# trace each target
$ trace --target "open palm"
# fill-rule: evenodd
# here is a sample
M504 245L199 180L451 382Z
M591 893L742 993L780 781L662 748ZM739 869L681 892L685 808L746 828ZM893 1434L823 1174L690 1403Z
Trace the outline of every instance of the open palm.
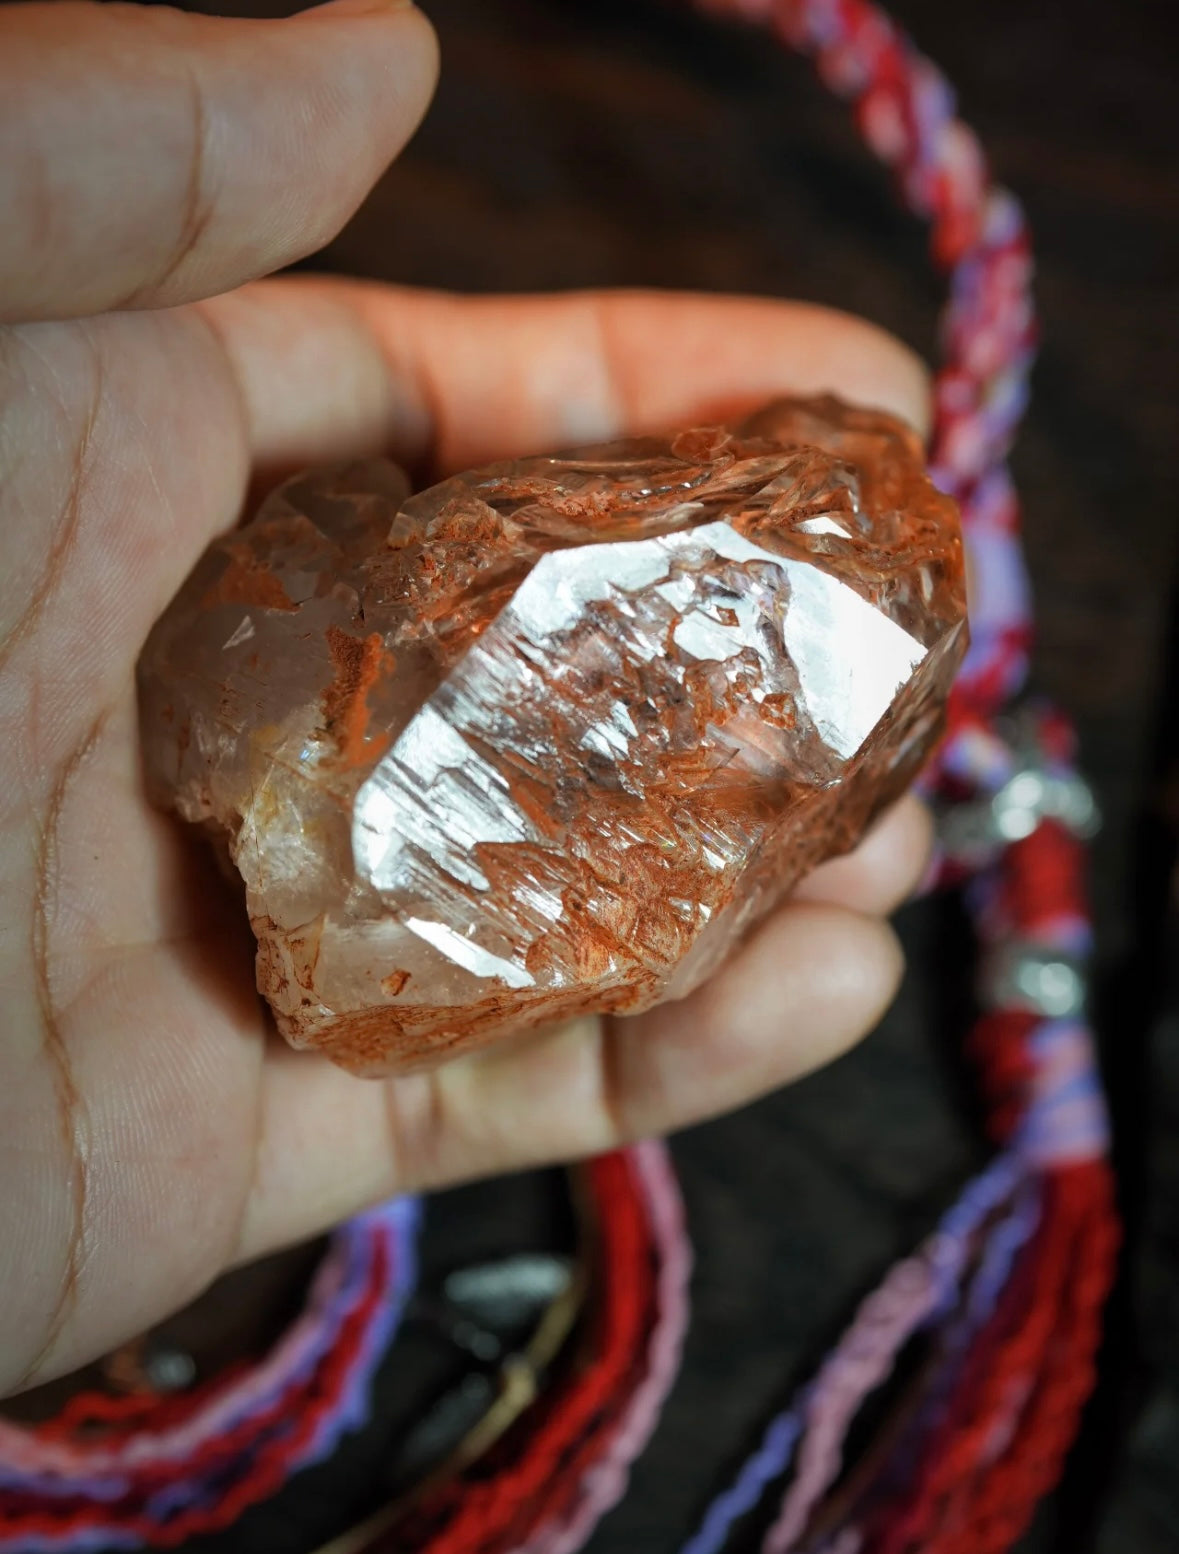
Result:
M714 981L688 1000L627 1021L582 1020L429 1074L380 1083L355 1079L274 1039L252 984L252 946L243 913L190 840L144 802L139 767L133 669L146 633L210 538L239 517L251 486L297 464L383 449L423 472L722 414L784 390L832 389L922 420L924 377L908 352L865 324L811 307L767 302L628 294L476 300L306 279L251 282L332 236L413 129L432 92L436 58L429 24L404 3L344 0L284 22L227 21L68 1L0 12L0 892L0 1394L73 1367L181 1305L229 1264L315 1232L380 1195L608 1147L734 1106L834 1055L872 1023L895 988L900 957L883 917L911 887L924 859L926 820L912 801L901 806L852 857L821 869Z

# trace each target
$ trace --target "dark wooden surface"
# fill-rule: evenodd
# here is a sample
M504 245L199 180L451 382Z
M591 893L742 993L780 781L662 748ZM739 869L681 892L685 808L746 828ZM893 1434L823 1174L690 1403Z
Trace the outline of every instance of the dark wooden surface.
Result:
M981 131L1002 177L1027 202L1037 240L1045 337L1030 418L1016 453L1040 623L1035 680L1075 714L1108 823L1094 853L1102 1030L1132 1235L1102 1380L1075 1470L1026 1543L1044 1554L1159 1554L1179 1547L1179 948L1171 874L1179 815L1179 688L1167 674L1175 659L1177 327L1176 11L1171 0L898 0L894 11L957 84L966 117ZM809 71L765 40L640 0L426 0L443 42L443 76L436 103L414 145L318 264L396 281L482 290L635 283L803 296L861 311L931 353L939 293L916 226L897 212L887 186ZM895 1010L862 1049L801 1085L675 1142L698 1258L686 1367L625 1502L594 1536L592 1554L659 1554L676 1548L713 1489L890 1257L914 1244L980 1153L952 1048L967 974L941 910L922 905L903 916L912 969ZM370 1442L309 1486L316 1513L262 1518L239 1545L277 1554L310 1546L313 1528L365 1499L376 1471ZM441 1197L431 1205L426 1254L439 1266L519 1213L517 1184Z

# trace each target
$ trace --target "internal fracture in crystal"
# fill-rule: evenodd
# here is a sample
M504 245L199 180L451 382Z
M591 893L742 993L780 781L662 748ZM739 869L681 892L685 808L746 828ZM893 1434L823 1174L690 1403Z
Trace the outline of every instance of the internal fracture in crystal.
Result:
M152 799L209 831L241 876L258 948L257 981L286 1037L366 1074L427 1064L525 1027L586 1013L632 1012L693 990L814 864L853 845L873 817L908 785L934 743L966 635L963 559L955 507L925 477L917 438L894 419L826 400L777 402L741 424L491 465L412 494L399 471L381 462L301 477L274 492L250 523L214 542L152 633L139 665L145 765Z

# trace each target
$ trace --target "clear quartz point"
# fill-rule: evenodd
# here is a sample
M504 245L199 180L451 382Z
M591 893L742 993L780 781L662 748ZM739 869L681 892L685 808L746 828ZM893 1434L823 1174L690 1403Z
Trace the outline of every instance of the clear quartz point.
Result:
M828 399L776 402L734 428L716 427L485 466L411 495L401 472L381 462L304 475L275 491L250 522L213 543L151 634L140 661L142 737L152 800L207 830L241 876L258 947L257 979L284 1036L365 1075L430 1064L525 1027L594 1012L633 1012L693 990L810 867L852 846L877 812L903 791L930 752L967 638L963 559L956 507L927 481L916 436L894 419Z

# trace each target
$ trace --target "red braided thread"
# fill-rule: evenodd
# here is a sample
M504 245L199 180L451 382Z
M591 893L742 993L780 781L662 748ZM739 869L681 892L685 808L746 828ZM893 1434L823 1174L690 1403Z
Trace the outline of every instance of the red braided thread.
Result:
M994 1141L1001 1145L1009 1139L1025 1113L1027 1094L1036 1070L1026 1042L1038 1023L1037 1016L1021 1011L1003 1011L984 1015L975 1024L965 1041L965 1053L976 1065L986 1113L988 1129Z
M29 1434L43 1440L71 1440L84 1433L91 1439L102 1437L109 1440L136 1433L140 1422L155 1415L156 1410L164 1402L165 1394L139 1390L123 1395L89 1391L75 1394L65 1402L57 1414L27 1427Z
M880 1518L870 1546L874 1554L1002 1554L1030 1522L1037 1501L1055 1484L1092 1380L1102 1309L1113 1275L1118 1235L1111 1176L1104 1158L1051 1168L1046 1176L1041 1226L964 1367L947 1415L903 1499ZM1048 821L1002 855L996 896L984 914L987 936L1036 935L1084 914L1083 849L1062 827ZM1028 1041L1042 1021L1031 1013L1003 1009L980 1018L968 1043L980 1066L991 1128L999 1142L1007 1142L1035 1104L1039 1064ZM1058 749L1070 738L1065 724L1049 732Z
M1083 879L1085 852L1080 843L1057 823L1044 820L1030 836L1008 847L1002 857L995 900L987 911L989 937L1037 936L1065 918L1084 918L1087 914ZM1027 1042L1041 1022L1040 1016L1023 1010L1005 1009L986 1013L977 1020L966 1041L966 1052L977 1064L991 1135L999 1143L1006 1143L1027 1112L1037 1077L1037 1066Z
M375 1306L386 1297L390 1259L388 1249L379 1242L375 1249L373 1279L365 1298L350 1314L336 1345L329 1351L308 1388L305 1407L292 1414L288 1397L272 1434L260 1440L248 1469L212 1504L200 1504L180 1512L166 1528L136 1511L122 1525L151 1547L177 1547L192 1537L224 1530L250 1506L275 1493L287 1479L287 1466L292 1450L297 1451L313 1434L326 1407L334 1406L339 1376L353 1359L355 1349L367 1331ZM63 1531L92 1524L95 1509L92 1501L73 1498L56 1502L50 1510L42 1500L26 1507L11 1491L0 1505L0 1533L12 1528L28 1538L60 1536ZM232 1462L237 1448L232 1436L221 1436L208 1443L185 1466L197 1461L204 1466ZM151 1486L137 1480L132 1497L139 1501Z
M495 1455L489 1478L469 1477L448 1485L390 1534L378 1538L364 1554L388 1554L411 1547L418 1554L486 1554L513 1546L573 1498L587 1462L600 1455L602 1441L631 1390L630 1381L641 1368L655 1305L655 1275L650 1234L639 1190L626 1154L619 1152L596 1159L585 1172L594 1198L601 1239L599 1302L593 1311L592 1352L567 1379L542 1398Z
M771 26L795 49L814 54L821 78L836 94L855 97L854 110L858 131L882 160L898 169L906 201L918 214L929 218L931 248L937 262L948 269L979 239L986 171L980 157L969 158L969 147L955 147L964 155L952 172L943 165L923 165L920 158L921 134L911 109L911 62L900 29L869 0L833 0L824 8L833 20L827 35L817 45L811 30L812 15L820 8L795 0L777 0L771 8Z
M962 504L966 529L986 527L1014 550L1019 512L1001 463L1019 409L1020 372L1035 342L1029 288L1030 250L1021 221L985 222L997 199L976 141L949 111L932 66L909 49L897 27L868 0L711 0L710 8L768 22L794 48L814 55L822 78L837 94L852 99L858 129L878 156L896 171L909 206L930 219L933 257L947 269L968 258L972 269L959 271L944 323L945 364L937 378L933 461ZM944 1430L938 1432L910 1490L892 1505L873 1550L914 1548L929 1526L958 1554L988 1554L1006 1547L1056 1473L1088 1384L1116 1237L1108 1168L1101 1161L1083 1166L1049 1164L1041 1223L960 1376ZM1045 827L1003 859L1000 898L981 931L992 943L1023 933L1033 937L1084 921L1080 850L1053 827ZM981 1070L990 1129L1001 1142L1042 1119L1032 1112L1047 1081L1031 1039L1042 1022L1013 1008L980 1019L967 1043ZM949 717L951 734L985 729L1018 680L1030 637L1029 621L996 617L983 663L956 684ZM1063 720L1046 720L1041 734L1057 759L1071 758L1073 738ZM999 1441L997 1428L1015 1422L1012 1441ZM969 783L946 798L974 798ZM1039 1137L1035 1147L1051 1151L1052 1140Z
M494 1486L488 1509L511 1532L512 1540L565 1507L574 1492L586 1462L599 1454L604 1428L609 1426L633 1384L651 1319L650 1248L637 1217L624 1227L624 1237L614 1244L619 1263L613 1274L619 1285L603 1355L560 1416L541 1422L516 1474L503 1476Z
M80 1392L67 1400L56 1415L27 1427L28 1433L42 1440L70 1442L81 1436L92 1442L116 1443L139 1433L146 1424L156 1433L181 1425L226 1391L234 1388L251 1366L239 1360L197 1386L174 1394L165 1394L143 1391L120 1395L91 1391Z
M1111 1177L1103 1162L1093 1162L1066 1172L1055 1185L1069 1201L1064 1215L1073 1220L1072 1255L1067 1261L1055 1323L1036 1369L1036 1381L1008 1445L997 1455L988 1453L962 1481L942 1509L942 1530L922 1544L922 1554L1001 1554L1028 1528L1038 1500L1054 1486L1075 1433L1078 1414L1092 1387L1096 1349L1100 1339L1100 1316L1116 1258L1117 1237L1112 1218Z
M958 1488L976 1472L995 1434L997 1423L1007 1412L1013 1392L1030 1379L1050 1339L1060 1286L1067 1273L1065 1228L1045 1204L1041 1232L1027 1248L990 1322L974 1343L944 1417L902 1498L883 1509L868 1545L872 1554L925 1554Z
M903 1554L922 1548L944 1500L964 1474L971 1472L994 1427L997 1405L1006 1401L1011 1373L1024 1374L1046 1340L1043 1291L1061 1263L1053 1232L1044 1228L1023 1252L990 1321L973 1343L940 1423L926 1442L922 1458L903 1492L879 1510L867 1545L873 1554ZM1042 1225L1050 1218L1045 1204Z
M485 1512L506 1531L519 1535L551 1514L577 1483L584 1460L598 1452L601 1425L611 1416L604 1412L617 1407L628 1376L633 1375L650 1319L653 1283L646 1226L625 1160L612 1158L600 1165L599 1197L601 1217L611 1220L611 1279L615 1296L602 1315L601 1354L563 1405L540 1423L515 1473L504 1475L494 1483ZM462 1547L462 1532L476 1533L485 1546L487 1526L475 1498L437 1553Z
M1075 838L1058 823L1045 819L1031 835L1009 847L1004 858L996 910L1015 932L1035 937L1047 931L1064 915L1078 917L1085 913L1086 904L1083 883L1084 852Z
M1102 1166L1092 1168L1102 1172L1104 1192L1094 1186L1086 1189L1090 1196L1090 1224L1080 1232L1087 1242L1087 1262L1074 1270L1071 1329L1054 1347L1052 1365L1035 1397L1026 1430L982 1484L970 1513L981 1529L995 1530L976 1542L982 1554L1007 1548L1028 1526L1036 1503L1056 1482L1076 1432L1079 1415L1094 1383L1096 1353L1101 1339L1101 1313L1115 1267L1119 1239L1113 1213L1112 1178Z

